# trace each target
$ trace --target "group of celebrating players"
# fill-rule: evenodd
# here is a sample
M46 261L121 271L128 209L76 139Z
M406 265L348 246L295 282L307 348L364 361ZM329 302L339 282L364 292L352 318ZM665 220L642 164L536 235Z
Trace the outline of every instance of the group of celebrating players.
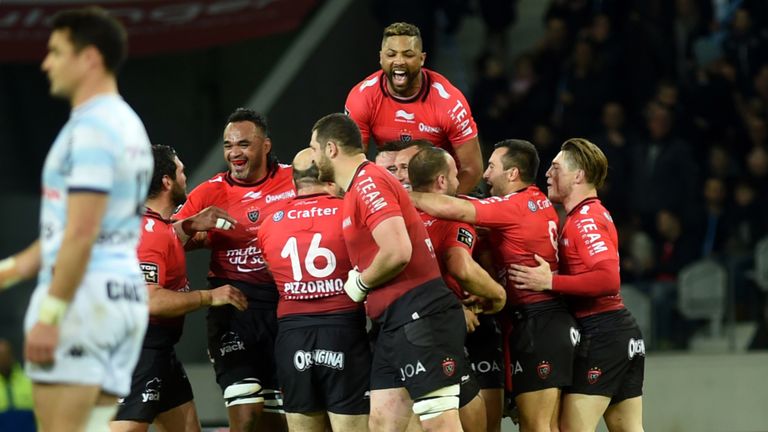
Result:
M124 55L125 34L120 24L100 9L87 8L57 14L44 66L53 94L70 100L74 111L50 151L44 168L40 239L21 252L0 262L0 286L40 274L25 322L27 371L35 383L35 410L43 431L147 431L150 424L168 431L200 430L190 384L174 351L187 312L207 307L207 348L227 409L231 431L420 431L500 431L505 389L516 403L520 431L594 431L602 416L611 431L642 431L643 336L621 301L617 234L610 216L596 195L607 174L607 159L593 143L576 137L566 141L547 172L547 195L534 186L540 160L533 144L514 138L497 143L484 172L477 130L467 100L444 76L425 68L419 28L402 22L385 28L380 53L381 69L350 89L344 113L326 115L312 126L309 148L299 151L290 166L277 162L265 116L243 107L230 114L223 132L223 154L228 167L187 193L184 165L171 147L150 144L140 120L118 95L114 76ZM207 289L190 290L184 252L198 247L211 250ZM483 176L492 196L482 199L468 197ZM365 158L371 139L378 147L375 163ZM561 224L553 203L562 205L567 215Z

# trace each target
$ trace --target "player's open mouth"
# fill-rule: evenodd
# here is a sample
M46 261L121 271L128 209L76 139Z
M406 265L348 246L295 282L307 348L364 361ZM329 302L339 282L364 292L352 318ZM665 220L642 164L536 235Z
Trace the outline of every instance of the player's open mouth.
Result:
M230 162L235 166L240 167L245 166L246 162L245 160L234 160Z
M406 71L393 71L392 78L394 84L399 85L404 85L407 81L407 75Z

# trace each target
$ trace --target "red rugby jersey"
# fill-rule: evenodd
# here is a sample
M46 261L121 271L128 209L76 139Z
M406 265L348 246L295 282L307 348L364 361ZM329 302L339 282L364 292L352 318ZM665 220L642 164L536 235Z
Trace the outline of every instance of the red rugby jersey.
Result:
M184 292L190 291L186 271L185 251L174 230L172 223L153 210L147 208L143 217L141 235L137 251L140 266L147 284L154 284L171 291ZM145 346L169 346L175 344L180 338L185 317L163 318L150 316L149 325L145 339Z
M424 212L419 211L420 215L432 242L442 276L446 284L460 300L469 296L461 286L448 272L444 262L445 255L450 248L457 247L461 248L467 251L471 256L473 252L476 235L474 228L470 225L463 222L440 219L434 217Z
M609 311L621 309L624 307L620 292L620 282L617 232L610 214L603 206L598 198L588 198L575 207L567 216L559 242L559 274L553 277L553 290L572 295L567 298L572 312L578 318Z
M181 219L189 217L210 206L217 206L228 212L237 222L233 230L212 229L207 233L211 251L209 270L209 276L253 284L270 284L274 281L266 267L260 250L256 243L258 231L262 221L262 215L271 212L276 203L295 197L296 193L292 180L292 167L285 165L277 165L263 179L251 184L242 183L231 177L229 172L220 173L198 186L189 194L186 202L174 218Z
M266 218L259 229L259 241L264 258L273 276L280 295L277 311L278 318L293 314L317 314L353 311L363 307L350 299L342 288L351 267L342 231L343 200L327 194L314 194L295 197Z
M357 124L360 129L365 144L372 135L378 148L388 141L424 139L444 149L455 157L455 148L478 136L477 128L469 106L463 94L443 76L436 72L422 68L423 83L419 92L411 98L404 100L393 97L387 89L386 76L383 71L377 71L351 89L346 100L345 111Z
M557 270L557 240L558 216L547 197L535 186L529 186L519 191L502 197L491 197L486 199L469 201L476 209L476 225L492 228L488 240L493 253L498 275L503 275L507 292L507 304L511 306L534 303L556 298L557 294L550 292L540 292L515 289L514 282L506 275L510 264L520 264L530 266L538 266L534 253L549 262L552 270Z
M388 306L403 294L426 282L440 277L440 271L436 260L433 246L419 215L405 189L386 169L367 161L359 166L344 197L343 233L352 265L362 272L369 266L378 251L372 232L381 222L391 217L402 216L412 245L412 253L410 262L399 274L386 283L371 290L367 298L366 306L368 315L372 318L378 318Z

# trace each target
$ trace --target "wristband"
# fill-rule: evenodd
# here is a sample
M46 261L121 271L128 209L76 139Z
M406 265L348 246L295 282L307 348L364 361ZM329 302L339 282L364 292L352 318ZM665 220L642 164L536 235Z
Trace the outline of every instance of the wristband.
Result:
M2 290L10 287L22 279L16 266L17 262L16 258L12 256L7 258L0 261L0 274L5 273L9 273L0 282L0 290Z
M68 308L69 304L70 303L48 294L47 293L41 302L39 311L38 320L39 322L50 325L58 325Z

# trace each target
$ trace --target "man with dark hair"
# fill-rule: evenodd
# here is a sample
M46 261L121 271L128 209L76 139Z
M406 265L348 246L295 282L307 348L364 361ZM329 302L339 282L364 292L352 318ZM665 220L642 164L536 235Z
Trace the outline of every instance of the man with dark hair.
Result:
M396 174L396 170L395 159L398 152L404 148L405 142L401 141L389 141L378 148L374 161L377 165L381 166L394 175Z
M486 315L481 317L465 306L464 311L468 334L465 344L473 374L467 370L463 377L460 398L460 415L464 431L478 430L483 431L500 429L504 382L502 369L501 334L495 319ZM467 223L436 218L424 212L419 212L432 242L440 267L442 276L459 300L466 301L471 294L487 300L491 307L483 312L491 314L501 311L506 301L506 292L472 257L477 235L474 228ZM419 151L410 161L408 171L413 191L437 193L455 197L458 184L456 164L450 154L439 148L429 147ZM481 392L482 397L476 397Z
M368 423L371 356L365 326L364 308L344 294L343 284L352 268L342 233L342 212L343 200L328 193L327 185L318 180L319 174L311 149L303 149L293 160L293 176L298 195L264 221L260 229L259 239L264 257L273 275L280 294L278 305L278 334L275 347L278 375L282 386L286 416L290 430L325 432L327 414L333 431L366 431Z
M427 430L444 431L460 430L458 407L460 372L464 367L463 343L466 330L460 304L442 280L431 243L421 220L402 186L382 168L366 160L360 133L354 121L343 114L332 114L319 119L313 127L310 146L313 150L321 181L332 181L345 190L342 227L353 270L349 271L343 290L356 302L366 301L367 314L381 327L373 351L370 424L372 430L404 430L411 416L409 405Z
M214 176L194 189L176 217L182 218L195 214L206 207L215 205L227 211L237 222L233 230L219 230L196 235L186 243L186 249L205 247L212 250L208 278L211 287L230 284L240 289L248 299L248 309L242 312L230 307L209 309L207 318L208 328L208 349L228 410L230 427L233 431L282 430L285 426L273 352L277 328L276 312L278 295L272 276L266 267L260 250L255 243L263 217L279 202L295 197L291 167L277 163L271 152L272 143L269 137L267 121L264 116L250 109L239 108L229 116L223 134L223 151L229 170Z
M406 142L403 142L402 148L396 153L394 162L395 164L395 176L398 180L406 189L410 190L411 186L409 178L409 162L414 155L424 148L432 147L432 144L428 141L419 139Z
M567 213L567 218L561 230L559 257L561 272L554 275L538 256L539 266L513 265L509 275L515 288L521 292L540 292L566 295L571 310L578 321L581 331L581 339L574 365L573 385L567 389L562 402L560 425L561 430L595 430L602 416L609 430L642 431L642 387L644 376L645 348L640 330L630 312L624 307L620 292L620 282L617 232L610 215L597 197L597 191L603 184L607 176L608 162L602 151L592 143L582 138L573 138L566 141L547 172L548 194L552 201L562 203Z
M443 76L431 70L423 68L426 55L422 50L422 41L420 31L415 25L399 22L385 28L380 53L381 70L372 74L351 89L346 100L345 111L357 124L362 134L363 151L367 150L368 141L372 136L378 148L388 141L422 139L446 150L454 156L459 169L459 193L469 193L477 185L482 173L482 157L477 136L477 128L464 95Z
M231 305L243 311L247 305L246 297L234 287L226 285L210 290L190 291L186 271L186 263L183 246L176 234L170 218L174 210L186 200L186 177L183 164L170 146L154 145L152 149L155 163L142 222L142 233L138 248L138 255L149 295L149 322L140 357L133 374L130 394L121 400L115 420L109 425L112 432L146 432L152 423L167 431L200 431L200 426L193 400L192 389L183 367L176 357L174 346L181 337L185 314L204 307ZM218 219L206 215L219 209L209 208L187 220L189 225L200 231L214 230Z
M132 372L138 358L147 324L147 293L139 267L136 252L142 210L153 166L150 143L141 120L119 95L115 73L125 53L125 32L117 21L99 7L62 11L52 19L53 28L42 68L48 75L51 95L67 100L72 108L71 116L54 143L44 165L39 239L24 251L0 262L0 286L8 286L17 280L31 277L38 271L38 284L30 301L25 319L27 372L34 383L35 412L44 431L106 430L115 412L117 398L129 392Z
M505 140L496 144L484 176L490 187L492 197L484 200L470 201L433 193L414 192L411 196L416 206L433 216L460 221L490 228L489 240L497 273L505 276L508 303L507 314L514 326L508 342L513 363L512 378L513 393L520 412L521 430L549 430L550 425L557 425L560 389L571 384L574 348L578 339L578 333L573 319L559 295L550 292L542 293L516 290L508 276L511 266L515 264L536 264L538 259L547 263L551 271L557 270L557 214L548 199L533 185L539 162L537 151L531 143L521 140Z

